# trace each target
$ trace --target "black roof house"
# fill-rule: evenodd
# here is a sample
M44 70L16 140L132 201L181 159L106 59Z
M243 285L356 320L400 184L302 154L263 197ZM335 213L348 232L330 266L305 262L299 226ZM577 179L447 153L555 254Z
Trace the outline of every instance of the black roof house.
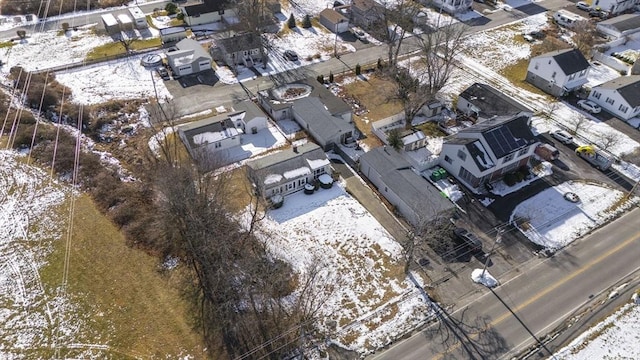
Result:
M564 49L555 51L542 55L543 56L547 56L551 55L556 62L563 71L565 75L568 75L580 72L589 68L591 66L586 59L579 50L575 49Z
M184 6L184 10L187 16L196 17L205 14L219 11L224 10L227 4L227 0L205 0L201 3L193 4Z
M498 116L514 115L524 111L525 112L531 111L526 106L498 90L486 84L480 83L474 83L462 92L459 96L475 106L479 111L477 114L480 119L489 119Z
M640 75L633 75L629 76L623 76L609 81L600 85L599 87L606 89L616 90L621 96L630 106L634 108L640 105Z

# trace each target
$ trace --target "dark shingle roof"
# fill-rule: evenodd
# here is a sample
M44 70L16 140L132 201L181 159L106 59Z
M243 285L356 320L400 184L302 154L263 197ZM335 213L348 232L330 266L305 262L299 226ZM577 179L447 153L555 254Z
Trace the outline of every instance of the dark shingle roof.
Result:
M598 25L607 26L614 28L620 32L622 32L635 29L640 28L640 15L636 14L625 14L603 21L599 22Z
M528 114L517 114L519 115L508 117L499 117L483 122L462 130L458 134L463 138L465 133L481 133L497 159L516 151L536 141L536 139L528 124L529 120Z
M555 60L565 74L568 75L576 73L587 69L590 65L586 59L579 50L575 49L565 49L556 51L546 54L547 55L551 55Z
M298 158L302 160L318 160L327 158L323 150L315 143L308 142L304 144L297 146L294 151L294 147L278 152L247 162L247 166L254 170L264 170L270 173L276 173L280 172L284 166L288 169L303 166L308 166L308 164L298 163L300 164L295 164L290 160Z
M293 109L304 118L304 120L318 137L320 137L323 142L329 143L341 133L347 133L353 131L353 127L341 118L334 117L325 108L322 101L318 98L314 97L307 97L294 101Z
M184 6L184 10L187 16L197 16L203 14L220 11L220 10L224 10L226 4L226 0L204 0L204 2L196 4Z
M246 33L242 34L237 34L231 37L216 40L217 45L222 48L228 53L234 53L240 51L255 49L260 47L260 37L255 35L251 33Z
M615 90L624 98L631 107L635 107L640 106L640 75L633 75L629 76L623 76L609 81L598 86L605 89L610 89Z
M361 156L360 160L366 162L381 175L382 180L388 188L400 198L403 202L407 204L420 219L427 220L431 219L438 213L453 208L453 204L448 200L432 185L426 180L412 170L410 165L402 156L399 152L389 147L379 147L369 151Z
M184 133L191 149L197 148L206 144L195 141L194 137L206 133L219 133L220 139L238 135L233 121L229 117L238 113L222 114L209 118L184 124L178 126L178 130Z
M530 111L522 104L496 89L486 84L478 83L474 83L462 92L459 96L465 99L476 106L480 109L480 116L484 118L490 118L494 116L509 115L513 115L523 111Z
M167 35L184 32L187 30L185 29L187 28L178 26L179 27L172 27L159 29L160 34L163 35Z

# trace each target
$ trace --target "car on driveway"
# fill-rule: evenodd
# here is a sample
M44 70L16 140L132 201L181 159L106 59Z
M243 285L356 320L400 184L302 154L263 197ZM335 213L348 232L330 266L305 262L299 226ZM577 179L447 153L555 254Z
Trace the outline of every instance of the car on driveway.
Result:
M297 53L292 50L286 50L283 55L284 55L285 58L290 61L298 61L298 57Z
M591 113L596 114L601 112L601 107L595 103L589 100L579 100L577 103L579 107Z
M361 29L357 27L353 27L351 31L356 38L361 41L365 41L366 40L366 36L365 32Z
M576 3L576 6L579 10L588 11L590 10L590 5L583 1L580 1Z
M482 243L478 237L474 234L463 228L459 227L454 230L454 235L473 251L482 251Z
M159 76L164 80L169 80L171 79L169 74L166 68L162 67L158 67L156 70Z
M567 145L573 143L573 138L570 134L565 131L561 130L557 130L550 133L551 136L562 143Z

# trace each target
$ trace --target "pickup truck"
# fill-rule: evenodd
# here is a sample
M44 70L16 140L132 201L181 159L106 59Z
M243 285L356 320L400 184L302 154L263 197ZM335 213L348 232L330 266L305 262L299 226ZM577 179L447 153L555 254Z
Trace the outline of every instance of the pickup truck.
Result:
M601 150L592 145L579 146L576 150L575 149L576 154L590 163L595 167L601 171L605 171L610 168L613 162L613 159L607 155Z

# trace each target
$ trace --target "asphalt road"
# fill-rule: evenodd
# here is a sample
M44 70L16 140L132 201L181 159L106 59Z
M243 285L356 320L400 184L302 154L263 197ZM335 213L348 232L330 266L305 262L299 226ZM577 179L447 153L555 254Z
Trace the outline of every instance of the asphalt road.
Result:
M519 268L521 273L492 291L486 291L468 304L443 317L444 319L404 341L397 343L384 352L370 357L372 359L509 359L536 342L532 335L541 339L587 303L610 290L613 285L623 278L636 278L640 269L640 230L637 225L640 209L636 209L589 236L577 241L552 257L544 260L535 259ZM545 350L540 350L543 356L551 355Z

